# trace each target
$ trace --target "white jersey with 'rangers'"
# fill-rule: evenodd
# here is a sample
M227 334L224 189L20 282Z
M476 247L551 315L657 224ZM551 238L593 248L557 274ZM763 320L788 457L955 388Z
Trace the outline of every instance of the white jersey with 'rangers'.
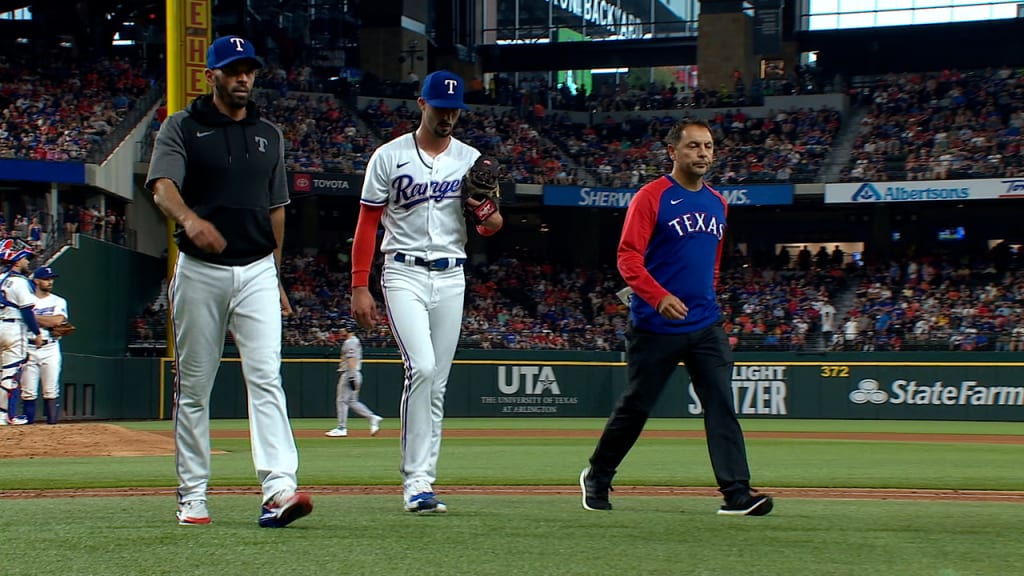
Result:
M461 188L462 178L480 155L480 151L452 137L448 148L433 158L418 149L413 133L395 139L379 147L372 156L367 167L361 199L362 203L375 206L386 206L382 216L385 232L380 250L387 255L397 252L429 260L444 258L464 258L467 235L465 220L462 216Z

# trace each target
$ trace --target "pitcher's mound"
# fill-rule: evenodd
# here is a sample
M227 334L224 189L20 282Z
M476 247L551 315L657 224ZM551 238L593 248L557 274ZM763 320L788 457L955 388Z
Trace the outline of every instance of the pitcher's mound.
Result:
M150 432L132 430L112 424L100 423L74 423L51 425L37 423L33 425L0 427L0 459L20 458L72 457L117 456L166 456L175 454L173 437Z

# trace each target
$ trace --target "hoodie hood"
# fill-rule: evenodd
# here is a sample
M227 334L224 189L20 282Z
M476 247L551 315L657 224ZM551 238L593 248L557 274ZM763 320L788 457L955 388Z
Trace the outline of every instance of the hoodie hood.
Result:
M259 123L260 119L259 111L255 103L251 100L246 105L246 116L242 119L237 121L219 111L214 104L212 94L205 94L194 99L187 107L187 111L202 124L210 126L224 126L233 124L252 125Z
M242 135L241 139L244 144L244 152L245 158L249 158L250 154L249 140L247 129L261 123L258 108L251 99L247 104L245 117L237 121L224 114L214 106L212 93L195 98L189 105L187 110L199 123L212 128L219 127L225 144L229 164L234 161L234 153L229 132L236 126L241 128Z

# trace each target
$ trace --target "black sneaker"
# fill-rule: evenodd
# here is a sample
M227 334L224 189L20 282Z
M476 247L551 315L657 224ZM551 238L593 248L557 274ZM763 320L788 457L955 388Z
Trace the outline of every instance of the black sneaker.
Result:
M595 511L611 510L612 506L609 500L608 495L609 491L613 490L609 481L596 479L592 473L590 467L586 467L580 472L579 483L582 495L582 505L584 509Z
M768 514L773 508L773 500L771 496L767 494L759 494L754 490L740 498L725 502L718 511L718 515L738 515L761 516Z

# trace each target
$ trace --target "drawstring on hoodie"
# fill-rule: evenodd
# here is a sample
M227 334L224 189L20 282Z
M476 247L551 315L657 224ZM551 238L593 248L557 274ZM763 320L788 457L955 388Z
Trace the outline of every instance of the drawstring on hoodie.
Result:
M230 138L228 134L228 130L221 130L225 143L227 149L228 163L232 164L232 149L230 143ZM246 126L243 122L241 126L243 133L243 139L245 143L245 158L248 159L250 155L249 143Z
M231 164L232 162L232 151L230 143L230 139L227 130L220 130L221 133L225 142L226 147L227 151L228 163Z

